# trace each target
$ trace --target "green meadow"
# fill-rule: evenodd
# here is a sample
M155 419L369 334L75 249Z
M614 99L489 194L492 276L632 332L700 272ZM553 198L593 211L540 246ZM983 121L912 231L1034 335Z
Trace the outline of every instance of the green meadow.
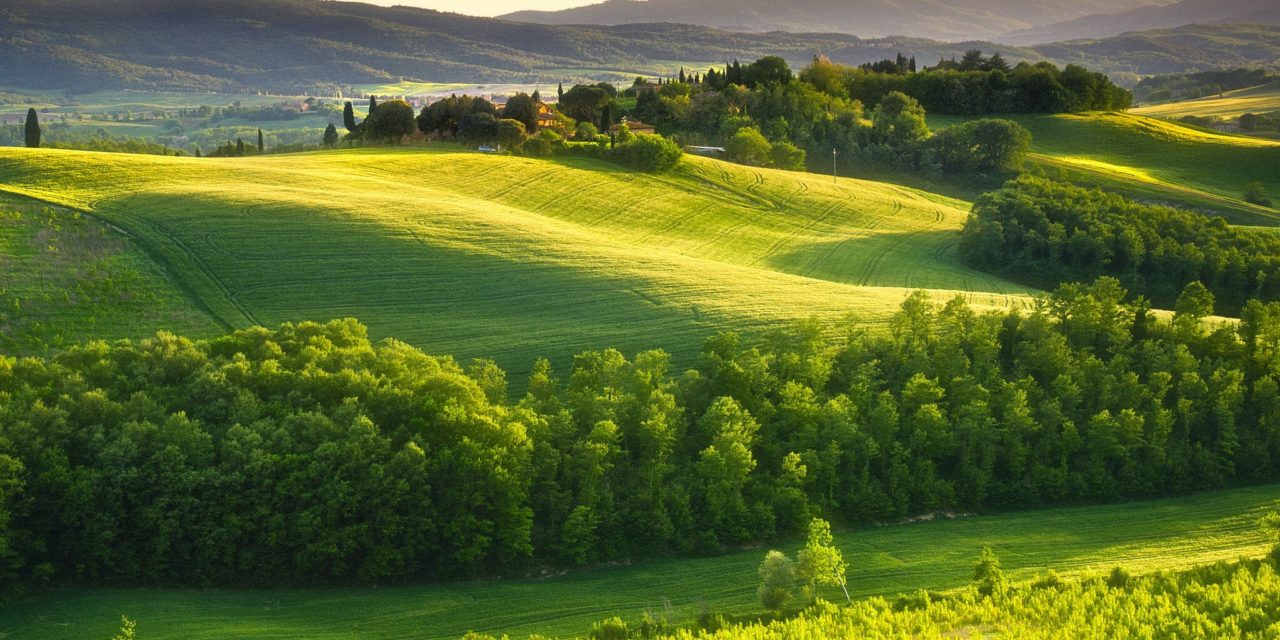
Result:
M691 157L670 175L637 174L591 159L538 160L421 148L383 148L230 159L200 159L51 150L0 149L0 189L96 216L130 234L215 323L227 327L356 316L378 337L396 337L435 353L494 358L520 380L536 358L545 355L562 365L582 350L610 347L631 351L661 346L686 363L708 335L727 329L752 331L812 317L878 325L912 289L927 289L940 299L963 295L980 308L1025 305L1034 291L961 266L954 251L968 203L890 184L757 169ZM140 320L137 335L162 327Z
M86 589L66 590L19 601L0 610L0 638L29 640L63 640L110 637L124 614L138 622L138 637L149 640L413 638L457 638L470 630L525 636L532 633L579 637L602 618L618 614L635 623L645 610L668 614L673 622L688 623L702 610L739 614L758 613L756 569L766 549L762 546L714 558L655 561L521 579L433 585L287 589ZM1280 486L1267 486L1156 501L1106 506L1060 508L1027 513L933 519L842 533L836 539L849 565L849 590L854 597L957 587L970 581L973 563L983 545L993 547L1013 580L1027 580L1050 568L1064 576L1103 573L1118 565L1134 573L1177 569L1264 553L1268 545L1254 523L1261 514L1280 505ZM842 596L834 589L823 595L834 602ZM799 542L780 545L790 553Z

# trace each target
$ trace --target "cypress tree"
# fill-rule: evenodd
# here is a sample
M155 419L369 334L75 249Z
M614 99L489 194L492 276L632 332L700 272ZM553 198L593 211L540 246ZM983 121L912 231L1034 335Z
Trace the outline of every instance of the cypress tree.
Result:
M536 105L542 103L541 95L539 90L535 90L531 96Z
M601 130L608 130L612 123L612 107L611 103L605 103L601 116Z
M330 123L323 134L323 142L326 147L334 147L338 141L338 134L336 128L333 123Z
M557 99L558 101L562 99L564 94L563 83L564 82L560 82L558 85L558 95Z
M377 102L375 96L371 95L369 102L368 114L366 118L367 119L373 115L377 107Z
M343 118L344 126L349 132L354 132L357 126L355 120L352 102L347 101L344 106Z
M257 145L258 153L260 154L264 153L265 150L263 133L260 127L257 131Z
M236 149L236 154L238 158L244 156L245 150L245 146L241 138L237 138Z
M679 82L682 84L686 83L687 79L684 68L682 66L679 71Z
M25 146L29 148L38 148L40 145L42 132L39 124L37 112L34 108L30 108L28 112L25 124Z
M197 146L195 150L195 157L198 158L202 158L202 154L201 150L199 146Z

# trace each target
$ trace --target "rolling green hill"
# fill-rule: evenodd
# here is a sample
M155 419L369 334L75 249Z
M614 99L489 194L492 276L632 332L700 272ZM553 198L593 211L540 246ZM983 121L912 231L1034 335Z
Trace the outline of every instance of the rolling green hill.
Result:
M1280 225L1280 212L1245 202L1241 197L1248 183L1261 182L1268 192L1280 194L1280 141L1232 135L1129 113L1088 113L1083 114L999 116L1016 120L1032 132L1031 160L1046 167L1052 176L1060 173L1075 181L1127 193L1139 198L1212 210L1236 224L1274 226ZM957 117L929 116L930 124L942 128L962 119Z
M758 612L756 569L765 549L751 549L711 559L669 560L573 572L532 579L437 585L334 589L228 590L97 589L60 591L0 608L0 637L28 640L73 640L110 637L122 614L138 620L138 637L153 640L284 638L457 638L469 630L509 633L518 638L533 632L578 636L603 617L620 614L635 623L643 610L669 611L673 622L688 623L702 608L729 613ZM1280 506L1280 488L1269 486L1167 500L1100 507L1073 507L1029 513L935 520L844 533L836 539L849 562L850 592L855 596L907 592L922 588L943 589L963 585L971 578L973 562L982 546L993 546L1013 580L1024 580L1049 567L1065 575L1101 573L1119 565L1133 572L1179 569L1216 561L1263 554L1268 545L1254 523L1260 514ZM824 594L835 601L837 590Z
M690 157L674 174L659 176L634 173L588 159L537 160L415 148L355 150L236 159L203 159L27 149L0 150L0 189L90 212L128 231L182 283L219 323L230 326L355 316L379 336L394 336L436 353L495 358L519 379L539 355L564 363L574 353L593 348L666 348L679 358L691 356L707 335L726 329L750 330L814 316L833 320L849 314L864 324L884 320L911 289L926 288L945 298L964 291L976 305L1023 305L1030 290L960 266L954 251L967 203L894 185L745 167Z

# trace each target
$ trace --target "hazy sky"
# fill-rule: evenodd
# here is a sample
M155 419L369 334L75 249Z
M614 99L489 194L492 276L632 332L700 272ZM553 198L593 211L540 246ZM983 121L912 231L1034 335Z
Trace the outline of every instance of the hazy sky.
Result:
M360 0L369 3L388 6L393 5L414 6L474 15L493 16L521 10L556 10L598 2L602 0Z

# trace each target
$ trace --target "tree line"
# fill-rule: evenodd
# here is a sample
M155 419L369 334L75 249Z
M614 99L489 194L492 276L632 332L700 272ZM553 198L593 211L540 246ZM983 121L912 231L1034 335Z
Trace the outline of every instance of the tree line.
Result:
M665 352L586 351L561 375L539 360L523 394L510 401L505 373L490 360L463 365L392 340L374 344L355 320L250 329L205 342L162 333L147 341L85 344L51 358L0 358L0 581L213 584L395 580L513 573L544 565L571 565L671 554L702 554L804 530L814 515L853 525L945 509L986 510L1167 495L1280 478L1280 355L1280 304L1248 303L1238 324L1206 325L1211 295L1190 288L1171 319L1158 318L1111 279L1090 285L1066 285L1027 313L978 313L958 298L940 307L919 293L908 297L884 333L848 326L839 340L814 322L751 339L731 333L709 339L694 367L678 373Z
M1088 280L1104 275L1114 276L1161 308L1169 308L1189 283L1201 283L1216 297L1219 312L1238 312L1250 299L1280 300L1280 237L1267 231L1231 226L1223 219L1176 208L1138 203L1116 194L1087 189L1026 174L978 198L961 236L960 255L968 265L1038 286L1051 287L1061 282Z

